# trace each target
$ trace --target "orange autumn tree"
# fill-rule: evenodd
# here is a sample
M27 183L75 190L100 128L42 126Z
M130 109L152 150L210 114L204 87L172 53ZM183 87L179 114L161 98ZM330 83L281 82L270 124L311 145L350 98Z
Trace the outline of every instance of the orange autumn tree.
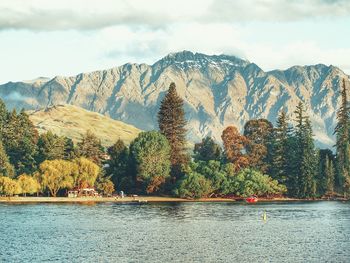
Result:
M235 172L236 172L248 166L249 165L249 161L247 155L242 152L248 142L248 140L245 136L241 135L236 127L232 126L228 126L223 132L221 137L222 139L225 152L226 159L233 164Z

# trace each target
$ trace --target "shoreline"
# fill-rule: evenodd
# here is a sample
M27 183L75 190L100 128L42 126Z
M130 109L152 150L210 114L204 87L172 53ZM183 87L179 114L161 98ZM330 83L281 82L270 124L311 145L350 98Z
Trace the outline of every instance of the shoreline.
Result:
M236 200L233 198L211 198L189 199L180 198L172 197L148 196L138 196L136 197L126 197L122 198L108 197L76 197L78 198L61 197L0 197L0 204L3 203L104 203L108 202L113 203L151 203L174 202L208 202L206 203L215 202L225 202L227 203L244 202L244 200ZM345 199L333 199L329 200L325 199L302 199L290 198L284 197L286 198L273 198L269 199L265 198L259 198L258 203L279 202L304 202L327 201L349 201Z

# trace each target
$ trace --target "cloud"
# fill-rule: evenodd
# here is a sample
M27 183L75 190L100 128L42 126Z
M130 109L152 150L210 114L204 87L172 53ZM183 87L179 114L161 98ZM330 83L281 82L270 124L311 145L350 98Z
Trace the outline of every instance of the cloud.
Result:
M24 96L23 96L19 93L15 91L13 92L12 92L9 94L5 96L4 95L4 100L7 101L25 101L27 98Z
M94 30L118 25L139 26L157 28L177 23L233 23L238 22L261 21L277 22L282 21L297 21L306 19L343 17L350 15L350 1L344 0L311 0L307 1L297 0L238 0L234 1L226 0L179 0L175 1L153 0L88 0L61 0L56 2L44 0L2 0L0 4L0 29L21 29L49 31L54 30Z

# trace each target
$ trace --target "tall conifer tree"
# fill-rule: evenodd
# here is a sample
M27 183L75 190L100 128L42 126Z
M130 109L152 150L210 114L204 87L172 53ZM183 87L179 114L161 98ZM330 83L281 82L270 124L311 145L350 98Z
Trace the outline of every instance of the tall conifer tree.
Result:
M341 105L337 113L337 118L338 122L335 128L336 140L336 146L337 152L336 157L337 161L336 178L336 188L339 190L343 190L346 180L349 176L350 169L349 164L349 150L350 116L350 111L348 103L346 86L344 79L342 83L341 98Z
M169 142L171 149L171 157L170 157L172 168L171 172L173 179L181 177L182 172L181 167L188 162L188 156L186 153L186 126L187 122L185 118L184 103L180 96L177 94L176 87L175 83L171 83L168 91L161 103L159 112L158 113L158 121L160 132L166 137Z

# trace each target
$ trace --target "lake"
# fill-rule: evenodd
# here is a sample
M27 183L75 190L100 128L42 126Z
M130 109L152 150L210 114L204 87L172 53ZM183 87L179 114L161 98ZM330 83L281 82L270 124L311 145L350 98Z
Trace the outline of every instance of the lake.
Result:
M320 202L260 203L251 205L242 203L157 203L137 204L119 203L75 204L0 204L0 262L151 262L350 262L350 202ZM265 209L267 216L266 223L261 218Z

